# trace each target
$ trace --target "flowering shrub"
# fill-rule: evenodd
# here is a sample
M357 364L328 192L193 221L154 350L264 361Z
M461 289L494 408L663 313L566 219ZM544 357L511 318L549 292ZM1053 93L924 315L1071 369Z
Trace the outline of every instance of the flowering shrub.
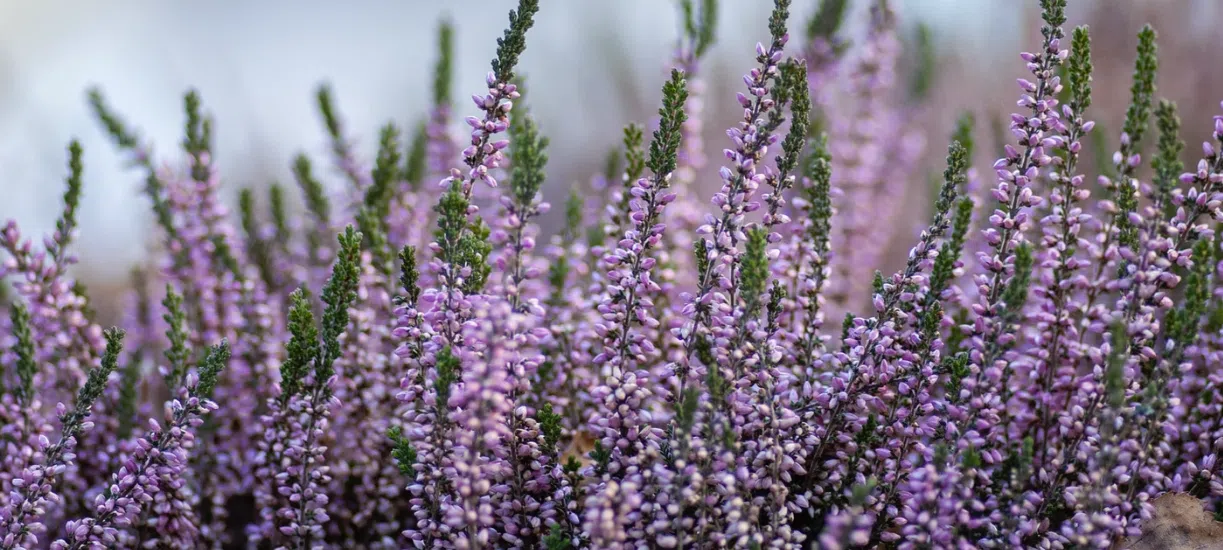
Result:
M0 548L822 548L1107 547L1138 534L1156 495L1187 492L1223 513L1218 451L1222 443L1223 251L1206 219L1223 219L1223 116L1193 170L1183 172L1176 105L1155 99L1155 33L1141 31L1131 99L1116 152L1094 185L1085 175L1092 69L1088 29L1063 30L1065 0L1043 0L1043 43L1022 57L1028 73L988 194L974 168L971 119L960 122L930 217L899 272L870 276L888 245L883 221L899 214L925 139L892 94L899 52L895 15L886 0L872 2L868 31L857 49L847 48L838 28L846 2L826 0L798 44L788 32L789 0L778 0L737 102L743 117L728 133L719 189L707 207L693 195L705 158L700 135L705 98L700 60L714 39L715 2L681 2L685 26L652 135L632 124L607 171L565 201L562 229L542 237L548 140L523 106L524 86L514 71L539 3L520 0L467 123L469 142L451 137L450 28L442 26L433 111L406 147L393 123L384 127L372 169L356 157L327 88L317 96L346 193L330 195L305 155L293 163L306 213L291 216L286 190L271 186L265 204L244 189L236 217L219 201L210 121L194 92L186 95L185 162L163 165L95 91L90 99L105 128L144 175L161 237L156 264L137 271L125 331L97 326L84 290L67 272L83 178L79 145L70 146L65 207L53 234L36 247L10 221L0 236L8 292L0 380ZM1142 166L1152 115L1158 131L1149 171Z

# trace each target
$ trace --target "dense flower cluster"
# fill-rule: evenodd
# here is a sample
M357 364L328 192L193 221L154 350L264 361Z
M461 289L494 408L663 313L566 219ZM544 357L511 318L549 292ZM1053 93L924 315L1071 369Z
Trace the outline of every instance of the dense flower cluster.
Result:
M801 40L788 31L789 0L775 0L768 30L734 104L743 114L729 131L717 191L707 206L695 197L707 160L700 136L703 112L720 104L704 87L700 61L715 38L716 2L683 0L681 37L652 132L631 124L606 170L566 201L561 230L543 237L548 139L524 107L527 87L514 73L539 1L519 0L461 140L451 131L451 24L443 23L431 111L406 145L394 123L384 127L372 168L356 155L328 88L317 96L344 191L333 197L303 154L292 165L306 212L291 216L285 189L271 186L263 210L253 191L243 190L235 216L220 201L210 119L193 92L186 96L185 162L163 165L95 91L90 100L106 129L143 175L162 238L152 264L138 268L124 330L99 328L84 288L68 274L82 180L81 147L71 145L65 207L53 234L36 246L10 222L0 233L3 320L0 329L0 548L850 548L1108 548L1140 533L1159 494L1188 493L1223 516L1223 304L1223 247L1209 220L1223 221L1223 116L1216 116L1199 160L1185 171L1175 104L1155 98L1155 32L1141 30L1130 106L1114 155L1093 184L1083 144L1092 133L1090 37L1085 27L1065 32L1065 0L1043 0L1042 44L1020 57L1027 71L991 187L973 167L972 119L960 120L927 223L896 273L879 273L906 188L926 183L918 167L928 137L897 98L898 15L888 0L871 1L867 31L853 49L840 31L846 1L824 1ZM1153 114L1158 133L1147 171L1143 151Z

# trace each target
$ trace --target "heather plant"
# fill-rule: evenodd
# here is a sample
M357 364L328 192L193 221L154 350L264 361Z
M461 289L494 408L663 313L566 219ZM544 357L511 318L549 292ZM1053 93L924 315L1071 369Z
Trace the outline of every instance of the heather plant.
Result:
M731 108L743 114L728 133L712 200L697 197L707 159L701 119L723 101L708 94L701 61L716 37L716 1L680 1L680 34L656 121L628 125L605 170L566 198L559 230L546 232L549 130L530 115L526 81L516 72L540 3L519 0L461 137L453 131L453 23L442 22L430 113L408 136L392 121L382 128L373 162L361 160L330 88L316 94L341 190L334 193L306 154L291 163L303 208L295 210L287 188L242 189L235 213L221 202L211 120L196 92L187 93L181 161L165 161L93 90L89 102L118 147L142 174L161 242L136 270L124 330L99 328L85 290L68 271L84 177L79 144L70 145L64 208L53 233L36 246L10 221L0 235L0 276L12 284L0 301L0 548L158 548L1110 548L1140 534L1159 495L1185 492L1223 516L1223 482L1217 455L1223 444L1223 248L1209 221L1223 221L1223 116L1214 117L1212 138L1186 172L1176 105L1156 97L1156 31L1141 29L1129 111L1093 184L1083 143L1093 134L1091 37L1087 27L1066 28L1066 0L1042 0L1041 45L1020 57L1027 74L991 184L974 167L973 116L961 117L947 151L928 220L894 273L879 272L909 187L928 185L921 166L929 136L912 115L931 75L920 66L908 94L897 82L901 46L894 4L873 0L863 37L851 41L842 29L847 2L826 0L794 36L789 0L774 0L767 31Z

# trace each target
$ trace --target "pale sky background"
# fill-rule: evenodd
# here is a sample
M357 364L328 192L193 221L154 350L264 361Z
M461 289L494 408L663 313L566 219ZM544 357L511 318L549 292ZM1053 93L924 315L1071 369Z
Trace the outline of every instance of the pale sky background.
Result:
M122 275L142 253L143 233L151 227L147 200L139 194L140 173L123 169L120 156L98 129L83 99L87 86L100 84L112 104L164 154L174 154L182 130L181 95L189 87L196 87L216 120L217 157L228 192L274 178L288 183L290 156L303 149L328 167L324 137L314 108L313 91L322 80L332 83L349 132L360 137L360 151L371 159L378 127L391 116L402 128L414 123L427 106L437 20L449 15L457 26L456 99L479 91L512 0L353 0L224 0L191 3L147 0L0 0L0 219L16 218L29 236L51 228L62 191L66 142L75 136L85 144L86 183L79 254L95 273ZM553 178L578 179L591 161L601 159L624 123L652 112L677 33L676 8L670 0L544 0L520 68L529 78L533 110L552 139ZM1026 3L1015 0L897 0L906 26L925 20L936 30L939 47L971 52L970 61L983 69L1014 56L1035 20L1018 16ZM732 81L752 64L754 42L767 36L768 0L723 0L718 41L710 62ZM819 0L793 0L791 26L799 30ZM1218 10L1218 0L1173 0L1194 4L1194 9ZM733 103L729 96L708 98L708 110ZM459 102L460 117L470 110L466 99Z

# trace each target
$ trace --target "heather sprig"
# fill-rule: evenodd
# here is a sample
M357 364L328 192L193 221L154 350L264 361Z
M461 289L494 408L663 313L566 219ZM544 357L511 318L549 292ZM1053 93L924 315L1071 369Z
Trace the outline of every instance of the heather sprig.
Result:
M520 0L517 9L510 12L509 19L509 25L504 32L504 37L497 39L497 47L496 56L492 62L492 70L497 82L507 83L513 80L515 68L521 55L526 47L526 33L534 25L534 17L539 9L539 0Z
M331 226L331 203L322 184L314 175L311 160L304 154L298 154L295 159L292 168L295 179L305 201L307 210L313 216L312 225L315 229L309 233L311 239L310 243L311 261L317 261L317 257L322 255L318 250L326 244L319 234L326 234L325 230Z
M681 0L680 5L685 35L691 43L691 48L694 56L700 59L715 40L718 17L717 0L700 0L700 6L695 5L694 0Z
M345 129L336 106L333 92L330 85L325 84L318 87L315 94L316 104L326 131L330 141L331 151L338 170L345 175L353 189L357 191L363 191L370 183L369 179L358 164L353 148L353 144L345 134Z
M12 491L4 509L0 511L0 548L5 550L37 544L38 536L47 527L40 519L46 514L48 504L58 503L61 497L55 493L56 485L76 458L77 439L83 432L93 428L94 423L89 420L93 405L105 390L109 376L116 370L125 332L118 329L110 329L105 333L106 347L98 366L91 369L85 382L77 393L75 402L71 409L62 403L56 405L56 414L61 424L60 438L53 444L45 435L39 435L33 450L34 454L20 476L12 480Z
M141 143L141 139L108 104L99 88L91 88L87 94L93 113L119 148L130 155L132 164L144 168L147 173L145 181L144 193L150 198L153 210L159 226L166 234L167 241L172 242L177 239L177 232L171 209L165 198L165 183L153 163L152 152L150 145ZM176 262L183 262L183 255L187 251L181 251L176 254Z
M371 185L365 190L360 211L357 216L358 225L365 239L364 248L374 256L374 263L388 280L394 268L394 253L387 241L388 228L386 224L399 175L401 148L399 130L393 123L389 123L382 128L378 152L371 178Z
M1083 207L1090 191L1084 187L1084 176L1077 173L1083 138L1094 128L1094 122L1085 118L1087 108L1091 105L1091 75L1092 69L1089 33L1087 27L1078 27L1073 31L1071 51L1065 66L1069 89L1068 101L1063 108L1063 119L1067 124L1066 140L1060 153L1061 167L1049 177L1053 182L1049 195L1051 214L1042 220L1043 229L1036 290L1040 313L1035 317L1044 347L1036 355L1035 371L1040 380L1039 391L1032 398L1037 401L1037 424L1044 435L1053 428L1052 409L1068 395L1068 386L1077 374L1075 364L1084 352L1079 345L1079 327L1075 322L1077 311L1075 292L1087 287L1087 278L1079 272L1088 266L1088 259L1079 257L1078 252L1083 243L1082 228L1093 218ZM1040 449L1041 466L1048 455L1048 446Z
M115 541L120 527L128 525L140 515L145 506L161 491L170 491L183 482L182 476L187 464L187 450L193 446L194 438L192 431L203 423L202 416L219 408L209 399L216 384L218 376L229 360L230 350L228 343L224 341L210 349L199 365L198 372L187 376L178 398L169 403L167 419L168 428L164 429L155 421L149 421L150 432L137 443L137 450L113 476L109 485L96 501L94 516L76 521L68 521L65 528L69 535L50 544L56 550L78 550Z
M503 242L501 254L496 260L497 267L504 273L504 290L513 308L522 309L524 300L529 303L538 299L525 286L538 270L532 263L531 253L535 246L537 229L533 224L535 218L549 210L549 204L538 199L545 177L548 139L542 136L534 119L523 112L511 124L509 130L511 145L509 152L511 164L507 196L502 198L501 205L505 212L502 225L494 236L495 240Z
M651 311L652 295L660 289L651 279L651 270L657 261L650 253L659 243L665 226L659 222L661 214L676 195L668 189L671 173L676 168L681 126L686 114L683 108L687 95L683 73L673 69L670 80L663 86L663 104L659 111L661 121L653 136L645 164L653 175L638 179L632 188L630 226L616 246L603 257L608 283L606 294L597 306L604 321L597 328L603 343L593 363L603 365L609 376L594 392L609 405L622 402L625 406L610 406L606 417L596 417L590 428L600 436L602 445L613 453L611 473L616 480L640 468L638 455L644 450L653 429L639 425L638 411L632 410L644 404L651 391L636 381L645 375L639 370L648 364L655 351L641 329L656 329L659 323Z

